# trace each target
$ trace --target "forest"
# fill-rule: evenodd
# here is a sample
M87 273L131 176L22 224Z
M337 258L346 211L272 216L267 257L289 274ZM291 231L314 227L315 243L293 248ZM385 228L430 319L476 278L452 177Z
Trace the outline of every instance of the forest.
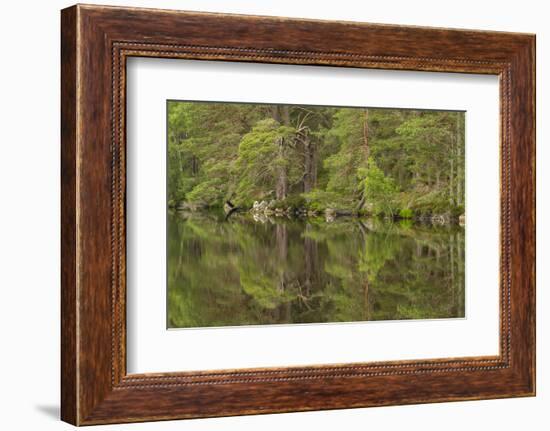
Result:
M244 210L260 210L268 214L299 215L305 217L323 214L363 216L431 221L441 224L457 223L464 213L465 152L464 147L465 112L374 108L325 107L317 106L167 101L168 138L168 203L170 207L194 211L228 206Z

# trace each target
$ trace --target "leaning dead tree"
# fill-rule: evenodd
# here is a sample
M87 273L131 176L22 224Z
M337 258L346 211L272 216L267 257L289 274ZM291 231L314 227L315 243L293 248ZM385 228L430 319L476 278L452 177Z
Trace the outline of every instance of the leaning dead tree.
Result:
M237 206L234 205L231 201L227 200L224 204L223 208L224 210L225 216L225 220L226 220L234 213L240 210L241 208Z

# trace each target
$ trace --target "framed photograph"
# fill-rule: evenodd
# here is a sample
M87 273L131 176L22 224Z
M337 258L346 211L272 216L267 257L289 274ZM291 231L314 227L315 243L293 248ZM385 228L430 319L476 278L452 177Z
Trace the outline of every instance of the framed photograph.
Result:
M535 35L82 5L62 10L62 155L62 420L83 425L528 396L535 395Z

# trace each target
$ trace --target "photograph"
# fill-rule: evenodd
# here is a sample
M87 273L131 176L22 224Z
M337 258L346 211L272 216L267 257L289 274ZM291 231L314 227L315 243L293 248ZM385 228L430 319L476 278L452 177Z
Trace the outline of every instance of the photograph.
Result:
M167 157L167 325L168 329L281 324L330 323L465 318L465 112L434 110L168 100L166 105Z
M53 2L9 3L5 9L8 48L4 98L11 114L4 126L6 216L6 312L1 313L11 355L5 355L10 405L4 429L63 429L69 425L152 429L321 430L378 428L439 431L442 422L457 430L477 428L479 420L503 431L545 422L549 397L538 389L550 383L550 373L539 375L544 359L545 319L537 288L544 284L544 245L545 195L540 193L550 174L535 142L547 123L536 125L536 115L548 117L543 89L550 74L544 70L550 32L542 3L529 0L519 8L466 0L450 12L435 2L315 2L278 1L244 2L209 0L181 3L121 0L103 5ZM31 99L37 115L28 116Z

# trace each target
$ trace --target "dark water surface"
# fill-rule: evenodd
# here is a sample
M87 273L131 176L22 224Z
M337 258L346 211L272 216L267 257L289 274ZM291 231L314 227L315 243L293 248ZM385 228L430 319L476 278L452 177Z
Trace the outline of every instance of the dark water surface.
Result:
M331 223L319 218L305 220L280 218L256 220L249 214L237 214L225 222L221 214L212 213L170 214L168 218L168 328L223 326L441 318L464 317L464 229L458 226L437 227L406 222L393 223L370 219L339 218Z

